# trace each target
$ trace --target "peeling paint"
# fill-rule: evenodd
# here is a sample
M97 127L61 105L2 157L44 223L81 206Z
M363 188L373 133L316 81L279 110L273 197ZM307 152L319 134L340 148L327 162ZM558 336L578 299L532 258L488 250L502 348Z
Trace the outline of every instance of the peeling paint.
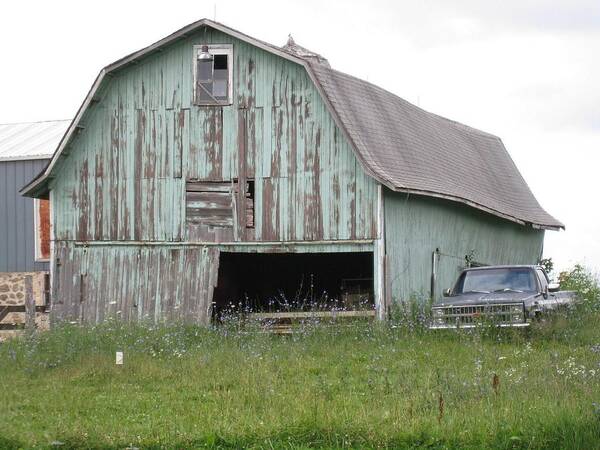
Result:
M116 73L107 85L81 133L74 142L68 158L60 161L59 176L50 184L56 195L53 210L56 239L56 294L65 302L55 310L56 318L79 317L88 322L98 322L120 314L123 320L193 318L206 322L219 248L190 248L159 250L142 247L135 250L107 247L102 249L75 247L71 241L194 243L339 241L376 238L376 181L365 175L303 67L214 30L191 37ZM203 43L233 43L235 56L233 104L215 107L193 105L191 46ZM211 197L187 193L190 185L208 182L230 186L231 226L195 219Z

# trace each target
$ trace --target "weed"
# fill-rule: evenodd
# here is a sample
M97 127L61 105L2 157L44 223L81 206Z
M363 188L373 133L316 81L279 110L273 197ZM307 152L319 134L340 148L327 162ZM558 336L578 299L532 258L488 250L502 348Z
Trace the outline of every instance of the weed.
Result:
M425 325L427 310L415 301L413 305L400 305L393 320L387 324L354 322L345 326L306 325L287 338L260 333L234 319L213 329L184 324L125 323L113 321L91 327L64 325L45 333L37 333L0 344L0 448L166 448L403 448L466 449L493 448L599 448L600 435L600 309L568 311L533 325L529 333L501 330L428 331ZM115 351L124 351L124 366L115 366Z

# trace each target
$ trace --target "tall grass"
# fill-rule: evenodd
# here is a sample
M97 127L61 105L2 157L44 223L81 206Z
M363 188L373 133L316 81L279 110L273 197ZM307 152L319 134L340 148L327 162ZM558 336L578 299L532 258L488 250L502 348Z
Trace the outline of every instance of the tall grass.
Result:
M0 448L221 448L468 448L587 449L600 448L600 312L588 310L584 313L575 311L537 323L530 331L510 330L430 331L403 316L388 324L353 323L348 326L307 326L291 336L272 336L232 322L211 330L194 326L109 323L94 327L64 326L0 345ZM115 366L115 351L124 351L124 366Z

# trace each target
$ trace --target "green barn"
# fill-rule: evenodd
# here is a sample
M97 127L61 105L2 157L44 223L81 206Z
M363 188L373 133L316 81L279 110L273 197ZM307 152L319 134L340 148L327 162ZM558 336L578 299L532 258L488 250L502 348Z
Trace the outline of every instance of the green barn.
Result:
M52 319L97 323L106 319L209 322L218 314L234 307L261 312L331 310L363 312L385 318L393 302L438 296L468 264L535 264L542 254L544 230L564 227L541 208L498 137L430 113L370 83L332 69L325 58L296 44L291 38L284 47L274 46L210 20L201 20L102 69L46 169L20 191L26 196L51 200L51 241Z

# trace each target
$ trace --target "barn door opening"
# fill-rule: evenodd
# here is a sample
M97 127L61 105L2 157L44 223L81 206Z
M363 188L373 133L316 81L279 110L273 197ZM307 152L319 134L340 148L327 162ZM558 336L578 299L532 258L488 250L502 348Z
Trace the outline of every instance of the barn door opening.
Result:
M218 283L213 295L214 318L219 319L231 313L297 312L308 311L370 311L374 309L373 281L373 252L313 253L243 253L221 252L218 279Z

